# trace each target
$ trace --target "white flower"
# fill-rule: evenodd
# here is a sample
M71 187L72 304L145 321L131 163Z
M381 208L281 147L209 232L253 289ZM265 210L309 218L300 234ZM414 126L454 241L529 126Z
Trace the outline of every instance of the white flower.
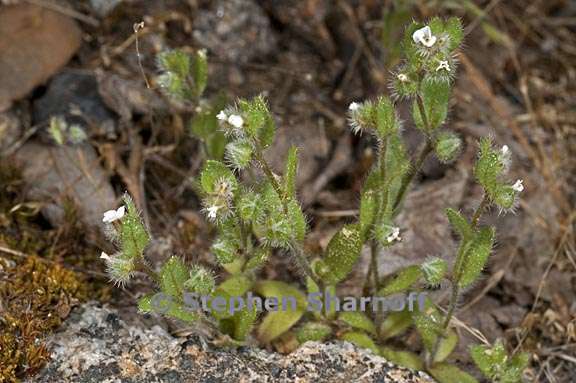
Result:
M353 102L351 104L350 102L349 108L348 106L349 111L353 112L358 111L361 105L359 103Z
M400 233L400 228L396 227L393 227L390 233L386 238L386 241L389 243L393 242L395 240L399 241L401 240Z
M227 114L223 111L225 110L221 110L216 116L218 120L222 121L226 121L228 118Z
M511 156L512 154L508 146L507 145L503 145L501 149L501 160L503 164L505 169L507 169L510 167L511 161Z
M405 82L408 81L408 78L406 74L401 73L397 75L397 79L401 82Z
M111 223L117 220L122 218L125 214L125 206L122 206L116 210L110 210L105 212L103 216L103 220L101 220L105 223Z
M111 258L110 257L107 253L103 252L101 252L100 258L106 260L106 261L110 261Z
M518 193L523 191L524 189L523 180L519 179L513 184L515 185L512 185L512 189Z
M237 115L230 115L228 118L228 123L237 128L241 128L243 126L244 122L243 118L241 116Z
M426 26L422 28L415 31L412 36L413 40L415 43L419 43L427 47L432 47L435 43L437 39L436 36L432 35L431 30L429 26Z
M444 69L449 72L451 71L451 69L449 65L448 61L440 61L440 63L436 69L436 71L438 71Z
M207 215L209 219L216 219L218 210L220 209L220 206L213 205L213 206L208 207L207 210L208 214Z

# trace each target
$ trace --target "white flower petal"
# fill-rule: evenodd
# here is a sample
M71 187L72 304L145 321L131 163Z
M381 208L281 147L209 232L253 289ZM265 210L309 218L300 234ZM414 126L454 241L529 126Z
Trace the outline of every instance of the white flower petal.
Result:
M431 47L435 44L437 40L436 36L432 36L431 30L429 26L426 26L422 28L415 31L412 36L414 42L417 43L421 44L427 47Z
M107 211L104 213L102 221L105 223L110 223L122 218L125 214L125 206L122 206L116 210L111 210Z
M440 61L440 62L437 68L436 67L436 71L438 71L443 69L449 72L451 71L451 69L449 65L448 61Z
M355 102L354 102L350 103L350 104L348 109L353 112L358 110L360 108L360 104Z
M107 253L103 252L101 252L100 258L105 260L108 261L111 259L109 255Z
M227 114L223 111L225 110L221 110L216 116L218 120L223 121L227 120L228 118Z
M238 115L230 115L228 118L228 122L233 126L237 128L241 128L243 125L244 121L242 117Z
M517 192L522 192L524 189L523 180L519 179L514 183L514 184L512 187L513 190Z

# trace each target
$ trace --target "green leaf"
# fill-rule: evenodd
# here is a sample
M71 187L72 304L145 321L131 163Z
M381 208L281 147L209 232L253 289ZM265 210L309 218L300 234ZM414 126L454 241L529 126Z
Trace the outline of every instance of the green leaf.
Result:
M376 328L374 324L370 318L365 314L361 312L355 312L351 311L349 312L341 312L338 317L340 321L350 326L354 329L363 330L373 335L376 335Z
M280 302L283 297L294 297L296 300L296 304L298 308L305 309L307 306L307 300L305 295L297 288L289 284L283 282L270 280L265 280L257 283L255 287L255 291L259 294L265 297L276 297Z
M142 309L148 312L155 312L190 323L196 321L200 317L198 313L192 311L192 310L176 301L170 296L163 293L157 293L148 297L141 302Z
M450 17L445 23L444 30L448 35L450 39L449 49L452 51L458 48L462 42L464 35L463 27L461 21L458 17Z
M323 323L315 322L307 322L297 330L296 335L298 342L302 344L308 341L322 341L329 337L332 333L332 328L328 325Z
M184 283L184 287L189 291L196 292L201 295L207 295L211 293L214 289L215 285L215 281L213 276L211 272L200 266L193 265L190 271L188 280Z
M359 347L371 350L376 354L379 354L380 351L378 347L370 336L363 332L357 332L351 331L353 332L346 332L339 338L344 341L347 341Z
M270 112L265 98L261 95L249 101L243 100L239 100L239 106L243 113L245 124L245 129L248 136L253 139L257 140L260 145L263 149L271 145L274 139L275 131L275 126L273 118Z
M398 125L396 113L394 106L391 100L387 97L380 97L377 101L375 107L376 127L376 131L379 138L383 139L390 135L398 130Z
M529 361L529 356L526 352L517 354L511 358L508 357L506 350L500 338L492 347L484 345L474 345L470 347L470 353L475 364L484 375L491 380L506 383L515 383L521 380L523 372Z
M189 75L190 69L190 56L184 52L180 50L170 50L161 53L157 55L157 62L160 69L164 71L172 73L178 77L184 79Z
M198 50L195 55L192 64L192 68L194 83L194 91L196 97L200 97L203 93L206 87L208 80L208 64L206 52L205 50Z
M389 280L385 282L385 286L378 291L377 296L386 296L394 294L405 291L409 289L419 280L422 275L422 271L418 265L414 265L403 268L394 274Z
M296 192L296 182L298 159L298 150L296 146L291 146L290 150L289 150L285 169L284 176L284 188L285 198L290 199L295 198Z
M221 160L224 156L226 141L226 137L223 132L219 130L219 126L214 109L209 110L204 110L194 115L190 122L190 130L192 134L204 142L208 158L214 160Z
M415 370L421 371L424 369L424 365L421 359L414 353L407 351L403 351L395 350L391 348L387 347L380 347L380 355L389 361L396 364Z
M424 111L429 125L430 130L434 130L441 126L446 120L448 112L448 106L450 94L450 84L446 82L434 81L424 81L421 86L421 96L423 100ZM414 101L412 114L416 125L421 130L426 131L426 127L418 106L418 102Z
M207 193L214 193L218 191L217 188L219 182L224 180L229 183L230 188L233 190L237 187L237 181L231 170L221 162L213 160L207 160L201 173L200 181L203 191Z
M256 307L253 307L253 309L249 310L246 308L242 309L239 313L235 314L233 318L234 322L234 339L241 341L244 341L251 331L255 322L257 318L258 314Z
M162 292L178 299L182 299L183 288L184 284L189 277L189 273L187 267L181 259L173 256L166 262L165 262L160 271L160 287Z
M229 318L236 314L230 312L234 311L230 301L231 298L242 297L251 289L253 282L245 276L241 275L234 275L226 280L217 287L212 296L212 299L219 297L225 299L226 303L224 310L220 311L212 310L212 314L218 319Z
M126 214L121 218L120 238L123 256L131 260L134 260L143 256L144 250L150 241L150 236L131 197L128 193L125 193L123 198L126 209Z
M307 303L305 295L297 288L283 282L275 281L261 281L256 286L255 291L266 298L277 298L280 311L272 311L267 314L258 328L258 338L264 343L268 343L287 331L298 322L304 313ZM283 298L289 299L293 296L296 300L296 306L294 311L292 308L288 300L286 310L282 310L281 303Z
M412 322L411 313L407 310L402 311L389 313L383 321L380 327L380 334L383 339L388 339L394 337L403 333L411 326Z
M453 209L447 208L445 211L448 218L449 222L452 227L464 241L468 241L472 237L473 231L470 225L466 219L460 213Z
M459 286L463 288L468 286L476 280L484 268L492 249L495 233L494 227L484 227L478 232L474 238L468 245L464 253L465 255L465 262L461 264L462 269L461 276L458 281Z
M442 162L447 163L453 161L457 156L461 149L462 144L462 140L455 134L451 132L441 132L436 138L434 142L434 150L438 158Z
M434 307L429 307L423 312L413 312L412 316L416 329L420 336L426 349L431 353L437 340L438 335L442 333L442 318L438 312Z
M479 383L474 377L461 370L456 366L445 363L441 363L435 365L431 367L428 371L439 383Z
M429 284L434 285L438 285L443 280L447 270L448 266L446 262L440 258L434 257L424 263L420 266L426 280Z
M238 140L230 142L226 146L226 158L231 165L236 169L244 169L249 166L251 162L253 157L253 153L252 144L246 139L238 139Z
M292 236L296 241L300 242L304 241L307 229L306 220L303 212L299 203L294 200L288 201L288 214L290 219L292 231Z
M458 343L458 336L454 330L450 329L447 331L447 335L440 340L438 350L434 362L441 362L445 360L453 351Z
M259 327L257 333L258 339L263 343L268 343L275 339L286 332L298 322L302 316L304 312L303 310L290 310L286 311L273 311L266 314Z
M335 234L328 244L325 255L323 259L324 263L328 268L329 272L321 276L328 284L336 284L345 278L352 270L360 255L362 247L362 240L359 228L357 224L345 225L339 232Z
M154 311L152 307L152 305L151 301L154 294L147 294L139 299L138 302L138 311L142 313L150 313Z
M362 238L365 239L366 238L375 218L376 208L376 198L372 190L367 190L362 193L360 204L359 219L360 229Z
M247 271L251 270L255 270L263 266L268 259L270 255L270 248L262 248L260 247L255 250L251 258L246 262L245 268Z

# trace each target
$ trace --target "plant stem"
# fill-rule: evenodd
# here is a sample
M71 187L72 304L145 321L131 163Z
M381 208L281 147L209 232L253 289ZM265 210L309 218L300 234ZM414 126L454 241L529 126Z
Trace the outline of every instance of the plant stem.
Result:
M467 253L461 245L454 269L453 277L451 282L452 290L448 310L442 325L442 334L437 338L431 353L426 362L429 368L432 363L433 363L439 348L441 340L446 335L446 331L454 314L456 307L460 297L460 290L459 283L462 271L462 265L465 265L467 261ZM475 211L472 218L471 225L473 231L477 228L479 220L483 212L489 203L489 198L487 194L484 194L483 199Z
M285 214L288 214L288 204L281 187L263 155L262 150L258 143L256 143L255 158L262 168L265 174L281 201L283 209ZM290 243L292 251L299 265L303 270L319 287L323 291L322 287L323 285L321 280L316 277L308 260L305 255L301 244L294 241Z
M376 240L372 240L371 245L371 263L370 267L372 271L374 294L380 289L379 283L380 279L379 277L378 262L378 255L380 247Z
M426 142L422 146L416 158L414 166L410 168L410 169L403 179L397 198L393 206L393 210L396 214L398 208L403 201L405 197L408 187L420 170L424 162L427 157L432 151L432 138L427 137Z
M159 274L155 271L147 264L145 260L141 259L139 259L137 263L138 268L157 284L160 285L161 280Z

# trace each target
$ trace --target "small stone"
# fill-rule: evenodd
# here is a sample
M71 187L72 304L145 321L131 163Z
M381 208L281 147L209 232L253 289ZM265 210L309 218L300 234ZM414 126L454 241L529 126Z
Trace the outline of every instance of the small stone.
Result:
M81 31L74 20L44 7L27 4L3 6L0 11L0 111L6 110L12 102L25 96L36 87L42 84L67 63L79 47L81 43Z

